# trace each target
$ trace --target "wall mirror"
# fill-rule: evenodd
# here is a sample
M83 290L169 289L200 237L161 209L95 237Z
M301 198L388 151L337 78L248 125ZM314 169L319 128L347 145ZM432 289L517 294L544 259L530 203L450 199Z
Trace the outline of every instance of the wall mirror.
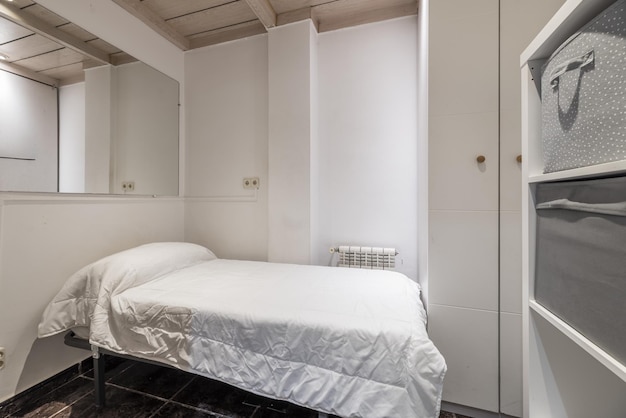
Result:
M79 27L30 0L17 0L10 2L0 1L0 191L54 192L159 195L173 196L178 194L178 180L179 86L177 82Z

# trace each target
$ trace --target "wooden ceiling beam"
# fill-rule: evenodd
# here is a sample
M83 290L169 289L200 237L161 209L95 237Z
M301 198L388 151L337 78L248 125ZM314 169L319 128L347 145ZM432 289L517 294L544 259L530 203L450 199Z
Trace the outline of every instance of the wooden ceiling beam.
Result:
M0 5L0 16L28 29L47 38L51 38L65 47L87 56L103 63L110 63L110 59L108 54L94 47L71 35L56 28L33 15L27 13L18 8L2 2Z
M222 28L210 31L206 33L192 36L191 39L191 45L192 49L198 48L253 36L266 33L266 29L259 21L255 20L253 21L243 23L226 28Z
M315 7L307 7L299 9L282 13L277 16L277 25L280 26L299 21L309 19L313 22L317 31L319 32L319 21L315 15Z
M179 48L184 51L191 49L189 40L183 36L162 18L148 7L142 4L140 0L112 0L117 4L169 41Z
M246 0L246 2L251 9L267 30L268 29L277 26L277 17L276 13L269 2L269 0Z

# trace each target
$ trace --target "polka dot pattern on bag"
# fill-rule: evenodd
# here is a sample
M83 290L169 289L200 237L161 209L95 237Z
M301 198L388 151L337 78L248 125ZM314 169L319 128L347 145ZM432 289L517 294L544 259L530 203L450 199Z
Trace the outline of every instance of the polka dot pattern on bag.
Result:
M544 153L544 173L626 159L626 0L620 0L607 9L566 41L550 58L545 65L542 75L542 134Z

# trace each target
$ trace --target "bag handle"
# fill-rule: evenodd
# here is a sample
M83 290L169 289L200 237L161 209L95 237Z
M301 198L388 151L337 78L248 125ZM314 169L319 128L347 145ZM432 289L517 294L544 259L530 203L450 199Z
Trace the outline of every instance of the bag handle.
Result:
M608 203L586 203L571 201L567 199L559 199L542 203L536 205L536 209L558 209L593 213L626 217L626 202Z
M592 50L578 57L573 58L555 67L550 76L549 80L552 88L556 88L559 83L559 77L569 71L577 69L581 69L590 64L594 63L595 56L594 54L594 50Z

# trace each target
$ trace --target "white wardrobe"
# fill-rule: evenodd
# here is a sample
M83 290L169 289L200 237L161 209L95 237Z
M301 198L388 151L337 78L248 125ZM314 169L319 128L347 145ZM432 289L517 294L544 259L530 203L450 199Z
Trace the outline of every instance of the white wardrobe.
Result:
M521 143L520 54L541 28L562 4L563 0L434 0L429 5L429 227L428 269L429 289L429 333L448 363L448 372L444 384L444 402L446 409L474 416L494 416L500 413L513 416L522 416L522 306L521 255Z

